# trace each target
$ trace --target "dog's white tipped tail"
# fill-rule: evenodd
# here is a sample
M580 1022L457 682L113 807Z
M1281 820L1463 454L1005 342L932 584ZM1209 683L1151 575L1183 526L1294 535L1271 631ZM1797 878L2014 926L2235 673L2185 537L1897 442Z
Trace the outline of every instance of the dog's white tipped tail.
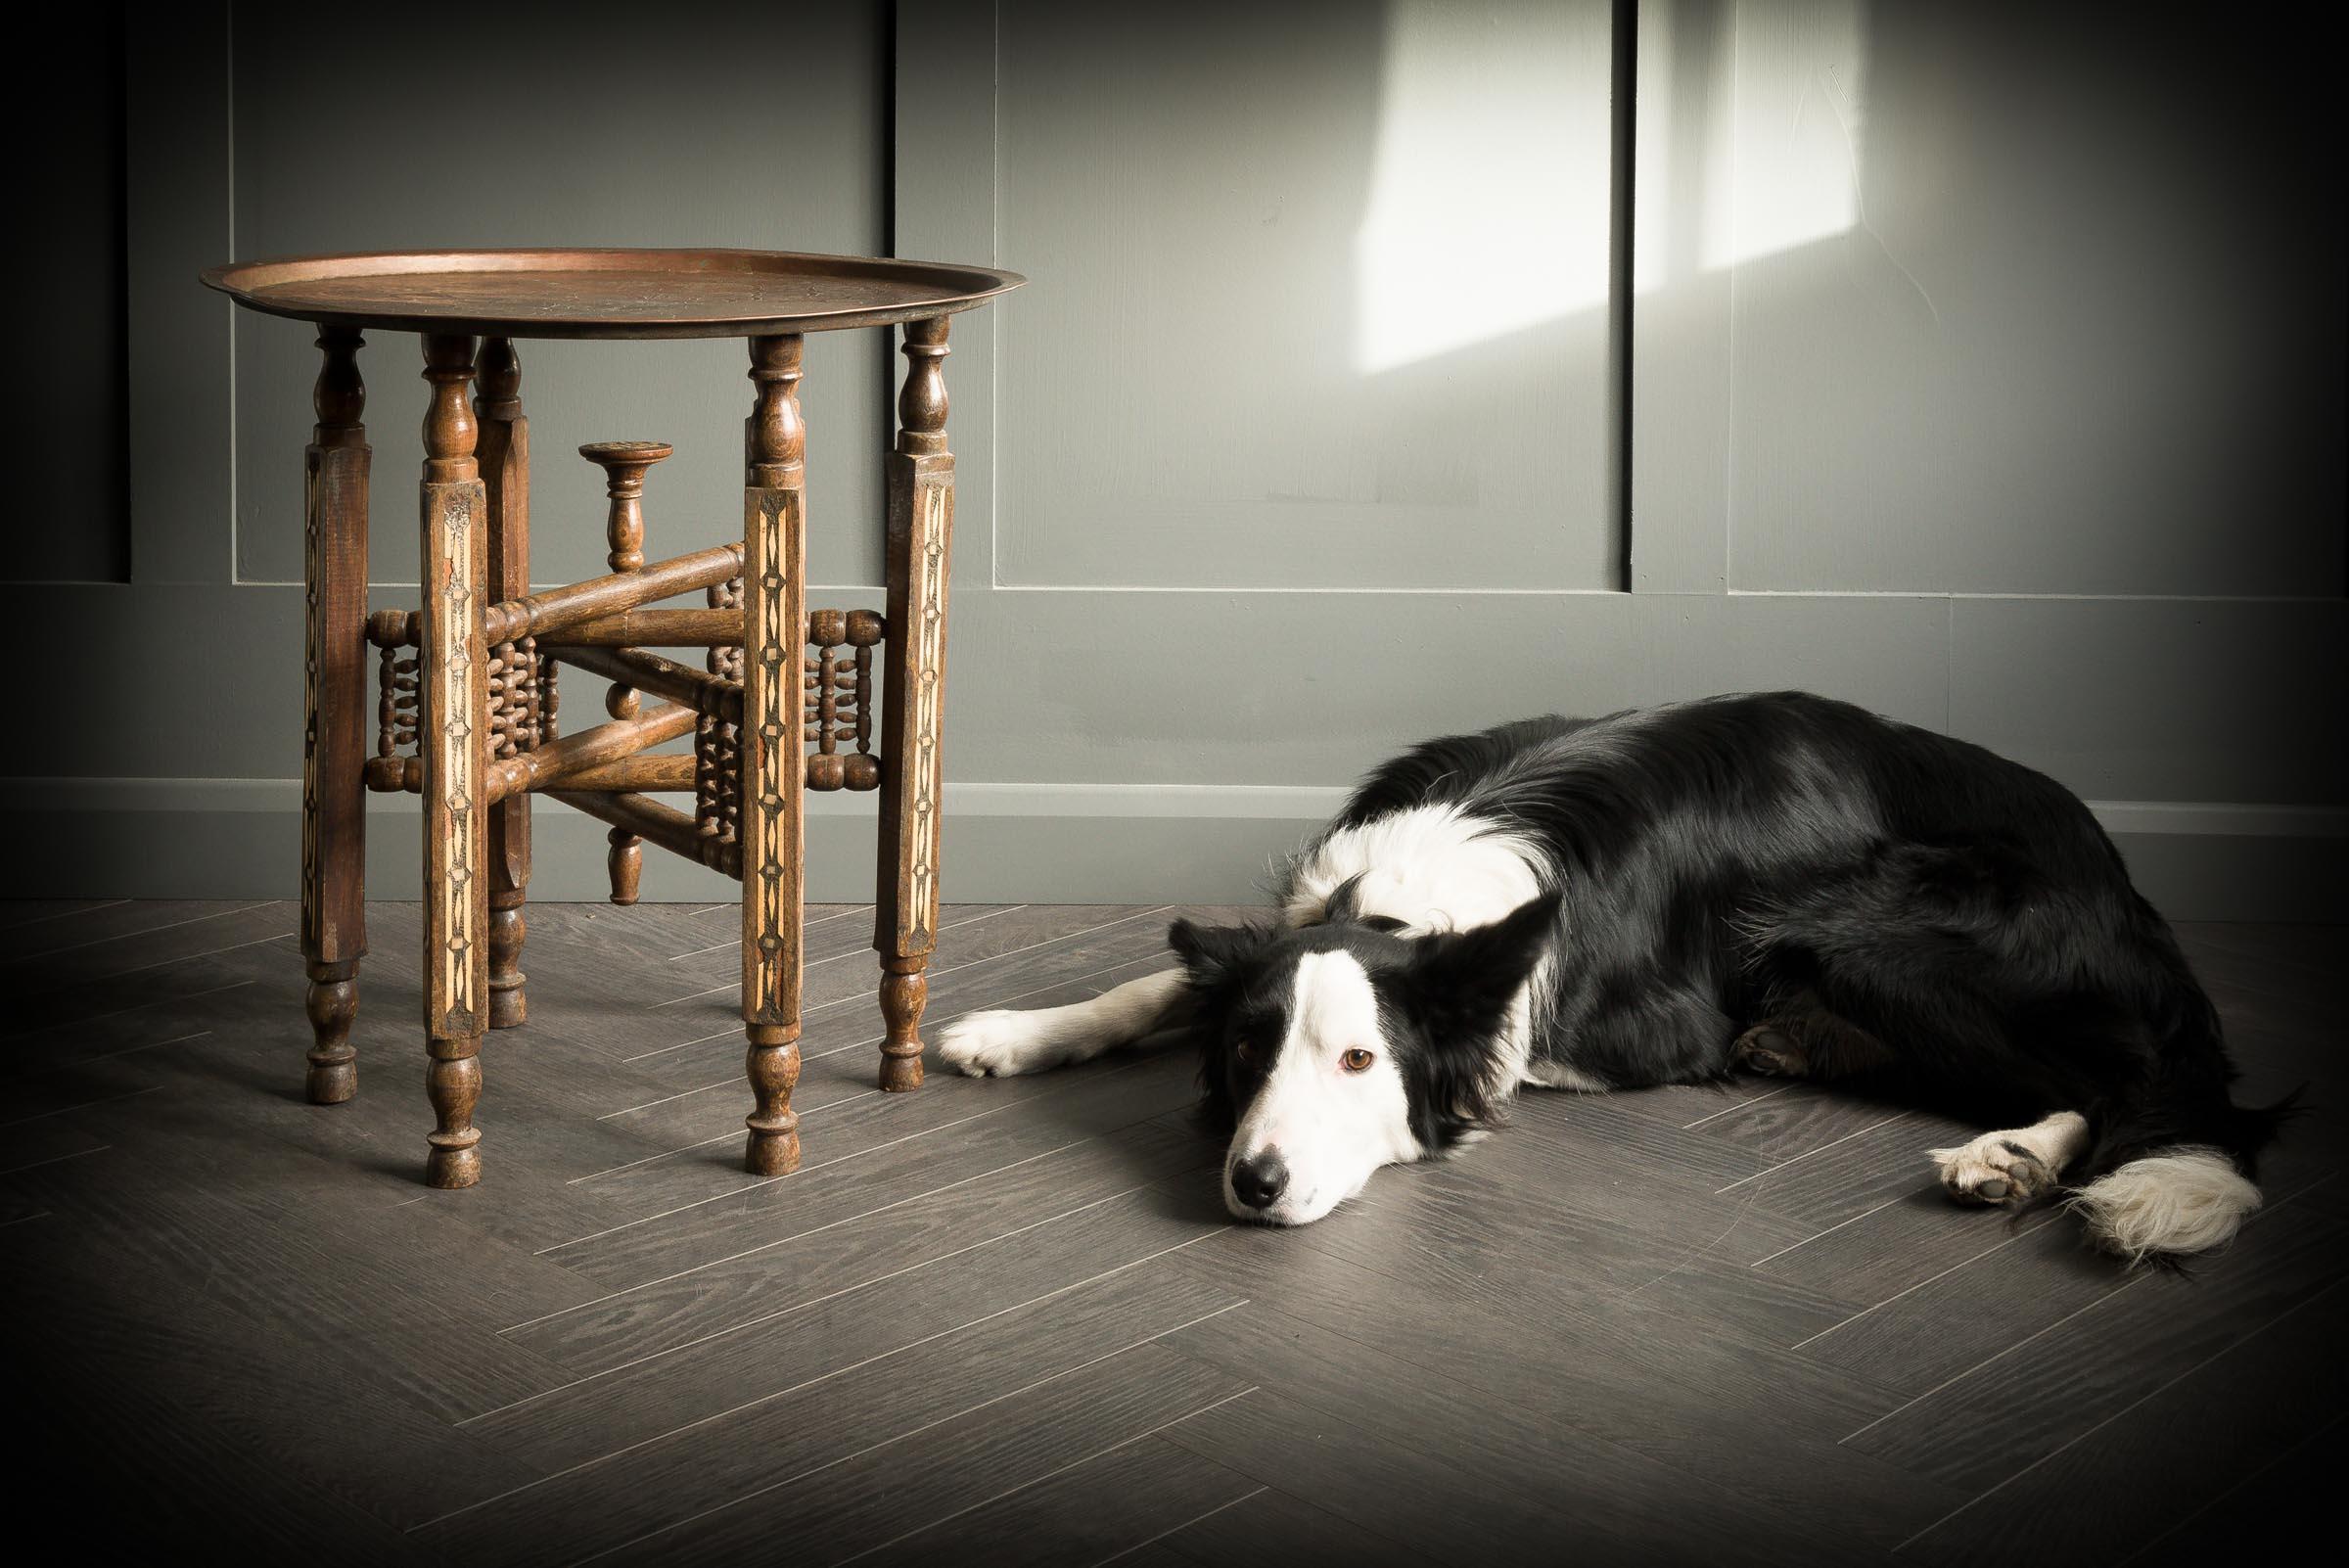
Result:
M2151 1255L2197 1253L2226 1245L2263 1201L2259 1191L2219 1149L2202 1146L2179 1146L2130 1161L2075 1192L2069 1205L2083 1214L2090 1234L2098 1244L2137 1263Z

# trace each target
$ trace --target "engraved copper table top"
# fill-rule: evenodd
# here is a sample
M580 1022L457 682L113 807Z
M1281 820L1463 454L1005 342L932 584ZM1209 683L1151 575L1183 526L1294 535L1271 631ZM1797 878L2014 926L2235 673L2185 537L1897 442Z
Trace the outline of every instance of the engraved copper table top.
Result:
M201 280L254 310L323 324L430 333L542 339L654 339L766 336L892 324L965 310L1024 284L1021 274L948 263L745 250L549 249L349 254L242 262L205 270Z

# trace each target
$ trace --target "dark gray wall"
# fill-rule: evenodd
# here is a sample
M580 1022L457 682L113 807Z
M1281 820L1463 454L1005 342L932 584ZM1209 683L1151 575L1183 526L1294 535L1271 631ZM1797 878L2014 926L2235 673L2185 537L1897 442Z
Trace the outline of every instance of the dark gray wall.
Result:
M1617 7L1601 3L1125 7L907 0L895 7L673 7L624 54L519 6L469 21L466 50L392 9L184 14L133 33L126 75L130 580L0 586L37 685L65 699L68 722L9 740L7 798L43 820L26 891L271 895L291 888L299 695L299 471L312 352L299 326L233 315L191 277L224 255L424 243L717 243L1000 261L1035 284L956 328L948 374L959 473L950 735L949 898L1231 898L1376 758L1411 737L1541 710L1593 711L1724 689L1804 685L1981 741L2051 771L2098 804L2154 893L2179 914L2337 914L2349 768L2333 723L2345 648L2340 234L2312 96L2267 46L2146 17L2108 30L2078 7L1659 1L1638 5L1634 178L1615 179L1609 140ZM597 569L600 505L577 442L631 435L678 444L652 487L655 548L711 543L731 530L743 383L737 346L524 346L536 452L537 577L560 581ZM873 603L888 349L872 335L815 344L807 386L818 602ZM413 340L389 334L369 346L378 600L407 602L418 395ZM824 801L811 823L811 892L856 896L872 837L862 802ZM546 809L540 892L593 894L601 830ZM415 827L401 801L376 815L376 887L412 892ZM698 871L661 866L656 892L723 896Z

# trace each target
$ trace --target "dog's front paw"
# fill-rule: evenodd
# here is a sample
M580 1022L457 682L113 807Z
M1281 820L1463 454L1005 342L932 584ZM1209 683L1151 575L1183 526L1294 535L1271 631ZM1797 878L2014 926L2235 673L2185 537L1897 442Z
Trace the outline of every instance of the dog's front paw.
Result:
M940 1035L938 1049L942 1061L967 1075L1007 1077L1041 1070L1058 1064L1047 1043L1040 1038L1032 1014L1019 1010L997 1009L969 1013L948 1024Z
M1971 1205L2017 1206L2029 1203L2058 1186L2058 1179L2038 1155L2004 1133L1991 1131L1960 1147L1928 1151L1940 1170L1943 1188L1953 1200Z

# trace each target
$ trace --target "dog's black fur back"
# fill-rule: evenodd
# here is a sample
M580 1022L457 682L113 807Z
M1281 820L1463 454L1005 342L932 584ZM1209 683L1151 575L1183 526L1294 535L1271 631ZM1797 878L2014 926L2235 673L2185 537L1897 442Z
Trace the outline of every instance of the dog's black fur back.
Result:
M2236 1108L2217 1016L2161 917L2133 888L2121 855L2083 804L2051 779L1980 748L1803 693L1717 698L1587 719L1540 718L1420 744L1366 779L1331 825L1332 832L1413 807L1450 804L1534 843L1561 894L1554 961L1542 970L1534 1047L1621 1087L1701 1080L1727 1071L1731 1041L1745 1023L1811 1011L1880 1042L1892 1068L1941 1108L1996 1126L2065 1109L2089 1119L2091 1150L2066 1176L2081 1182L2147 1151L2185 1143L2221 1148L2248 1176L2284 1110Z

